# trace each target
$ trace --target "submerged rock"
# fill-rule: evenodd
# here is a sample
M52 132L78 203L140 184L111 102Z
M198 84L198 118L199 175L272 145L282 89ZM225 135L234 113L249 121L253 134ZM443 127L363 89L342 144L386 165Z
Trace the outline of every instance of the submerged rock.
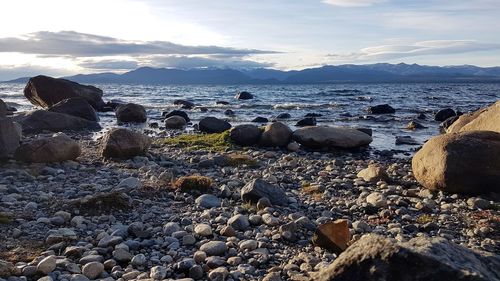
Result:
M64 79L58 79L41 75L29 79L29 80L24 90L24 95L32 104L46 108L54 105L66 99L78 97L84 98L94 109L98 110L105 105L102 99L103 94L102 90L93 86L81 85L81 84Z
M329 266L325 269L312 274L312 280L324 281L343 280L371 280L404 281L453 280L475 280L482 281L500 279L500 256L490 253L473 251L453 243L443 238L431 238L419 237L403 243L397 243L393 240L372 234L364 236L345 251Z
M424 144L422 148L415 154L412 160L412 168L415 178L425 187L432 190L440 190L453 193L463 193L472 194L494 192L500 192L500 170L500 133L489 131L472 131L468 132L453 133L434 137Z
M394 108L387 104L380 104L382 105L371 106L367 108L368 113L373 114L390 114L395 113L396 110Z
M23 144L16 150L15 155L16 160L24 162L42 163L59 162L69 160L73 160L80 156L81 152L81 149L78 143L63 133L59 133L52 137L39 139Z
M238 92L235 97L235 99L242 100L246 100L253 99L253 95L251 93L244 91L240 92Z

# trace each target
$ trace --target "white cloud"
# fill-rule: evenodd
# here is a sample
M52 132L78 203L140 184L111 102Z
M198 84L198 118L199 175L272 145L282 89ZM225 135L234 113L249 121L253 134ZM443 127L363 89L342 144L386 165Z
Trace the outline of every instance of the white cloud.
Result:
M375 4L379 4L388 1L386 0L324 0L321 2L328 4L336 6L345 7L362 7L371 6Z
M482 51L500 50L500 43L484 43L471 40L431 40L429 41L421 41L405 45L386 45L367 47L356 52L340 54L329 54L327 57L329 61L342 62L347 61L351 62L370 61L380 60L378 61L397 59L419 56L440 55L458 54Z

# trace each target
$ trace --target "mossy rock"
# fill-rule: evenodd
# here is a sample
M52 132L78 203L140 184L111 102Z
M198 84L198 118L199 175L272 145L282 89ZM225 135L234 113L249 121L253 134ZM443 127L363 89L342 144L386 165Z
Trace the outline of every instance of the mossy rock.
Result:
M215 157L214 158L216 164L223 167L230 166L235 167L245 165L252 167L256 167L260 165L258 161L250 156L249 155L234 153L229 154L217 156Z
M13 214L4 212L0 212L0 224L9 224L13 221L14 217Z
M201 192L207 192L213 184L213 180L211 178L203 176L199 176L193 175L195 176L184 176L179 178L174 182L173 186L177 189L184 192L196 191Z
M169 145L188 149L189 150L205 150L210 151L221 152L225 151L229 149L235 148L234 144L230 140L230 135L229 130L221 133L207 134L183 134L178 136L167 138L160 139L156 141L156 145Z

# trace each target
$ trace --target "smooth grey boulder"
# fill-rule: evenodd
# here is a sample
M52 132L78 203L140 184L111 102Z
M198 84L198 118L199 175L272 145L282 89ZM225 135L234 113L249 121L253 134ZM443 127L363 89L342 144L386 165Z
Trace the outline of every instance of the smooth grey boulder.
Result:
M282 189L263 180L259 179L255 179L245 185L241 190L241 199L245 202L250 202L256 204L262 198L268 198L273 205L286 205L288 202L288 198L285 193Z

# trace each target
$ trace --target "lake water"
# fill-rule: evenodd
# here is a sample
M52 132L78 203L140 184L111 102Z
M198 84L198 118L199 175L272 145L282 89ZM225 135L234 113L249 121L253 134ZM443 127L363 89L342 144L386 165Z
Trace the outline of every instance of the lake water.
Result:
M395 146L395 136L410 136L422 143L431 136L439 133L439 122L433 120L433 115L437 110L448 107L465 112L477 109L500 99L500 84L420 84L344 84L322 85L237 85L233 86L219 85L168 86L146 85L123 85L111 84L95 85L104 91L104 100L117 99L126 102L132 102L144 105L147 109L149 118L148 123L155 122L162 124L161 112L177 108L173 101L179 99L189 100L198 106L207 108L208 112L203 112L198 109L186 110L194 123L206 116L213 116L226 119L234 125L248 122L259 115L271 120L280 113L289 113L291 118L283 121L292 127L308 113L319 113L322 117L317 117L318 125L333 125L365 127L372 128L374 140L371 146L376 149L383 150L389 149L406 150L410 149L408 145ZM20 111L33 109L32 105L25 99L22 93L25 84L11 84L0 84L0 98L14 106ZM388 115L368 115L365 109L369 106L387 103L396 109L396 113ZM406 125L420 113L424 113L428 118L417 121L429 128L413 131L407 130ZM113 112L100 113L102 127L117 126ZM254 99L242 101L233 98L238 91L248 91L254 95ZM223 114L226 109L232 109L236 114L230 117ZM216 105L216 101L228 101L230 105Z

